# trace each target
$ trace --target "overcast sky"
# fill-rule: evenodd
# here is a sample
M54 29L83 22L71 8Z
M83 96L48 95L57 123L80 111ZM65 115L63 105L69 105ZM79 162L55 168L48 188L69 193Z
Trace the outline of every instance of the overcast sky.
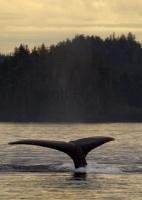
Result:
M114 32L117 34L132 32L136 35L137 40L142 41L142 0L0 0L0 52L8 52L13 51L14 47L19 45L21 43L27 44L31 47L35 45L38 45L44 42L48 46L51 44L56 43L67 38L72 38L74 35L79 34L99 35L103 37L107 36Z

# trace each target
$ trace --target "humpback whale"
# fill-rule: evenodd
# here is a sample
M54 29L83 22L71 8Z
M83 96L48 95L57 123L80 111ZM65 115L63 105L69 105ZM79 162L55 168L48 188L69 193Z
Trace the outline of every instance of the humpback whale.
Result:
M40 140L32 140L34 139L29 140L29 139L12 142L8 143L11 145L35 145L43 147L50 148L61 151L65 153L70 156L71 159L73 160L75 168L85 167L87 165L86 158L87 154L92 150L106 143L114 140L115 139L111 137L95 136L97 137L92 137L84 138L72 141L67 142L61 141Z

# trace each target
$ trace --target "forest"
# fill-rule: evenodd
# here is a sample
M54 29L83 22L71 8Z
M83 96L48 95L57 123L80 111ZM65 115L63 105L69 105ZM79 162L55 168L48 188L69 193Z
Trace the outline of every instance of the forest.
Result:
M130 34L117 36L113 34L103 39L98 36L77 35L72 39L67 39L54 45L48 47L44 44L38 47L31 49L26 44L21 44L11 53L6 55L0 54L0 121L5 122L9 121L28 122L97 122L128 121L142 121L142 44L136 40L135 35Z

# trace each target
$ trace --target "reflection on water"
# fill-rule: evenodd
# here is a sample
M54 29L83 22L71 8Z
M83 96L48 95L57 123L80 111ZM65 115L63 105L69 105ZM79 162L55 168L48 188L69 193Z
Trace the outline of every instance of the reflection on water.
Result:
M33 174L29 173L23 174L9 174L1 176L0 183L1 199L5 200L6 199L12 199L16 200L23 199L40 199L44 200L51 199L67 199L71 200L78 199L95 199L99 200L106 199L110 199L139 200L141 199L141 186L142 182L141 178L138 174L132 175L106 175L98 174L96 175L92 174L88 174L86 178L81 180L72 178L70 173L66 173L44 174Z
M19 199L29 200L38 199L43 200L64 199L73 200L77 199L84 200L89 200L93 199L100 200L142 200L142 156L141 152L142 130L142 124L138 124L0 124L0 200L21 200ZM59 139L67 141L83 137L94 136L96 135L109 136L115 137L115 141L107 144L91 152L87 157L88 165L86 169L75 170L71 159L66 155L60 152L54 150L31 146L7 146L8 142L20 139L32 138L37 139Z
M75 172L74 171L72 180L77 180L81 181L82 180L86 180L87 174L86 172Z

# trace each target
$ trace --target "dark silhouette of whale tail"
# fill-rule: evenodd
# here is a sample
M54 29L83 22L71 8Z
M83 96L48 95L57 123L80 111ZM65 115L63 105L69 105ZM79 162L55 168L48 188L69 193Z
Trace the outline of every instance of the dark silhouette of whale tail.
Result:
M86 158L87 154L93 149L99 147L97 146L103 145L103 144L114 140L114 138L110 137L103 137L99 136L97 137L93 137L85 138L67 142L61 141L36 140L21 140L8 143L11 145L18 145L22 144L31 145L35 145L50 148L61 151L65 153L70 156L74 163L75 167L75 168L84 167L87 165Z

